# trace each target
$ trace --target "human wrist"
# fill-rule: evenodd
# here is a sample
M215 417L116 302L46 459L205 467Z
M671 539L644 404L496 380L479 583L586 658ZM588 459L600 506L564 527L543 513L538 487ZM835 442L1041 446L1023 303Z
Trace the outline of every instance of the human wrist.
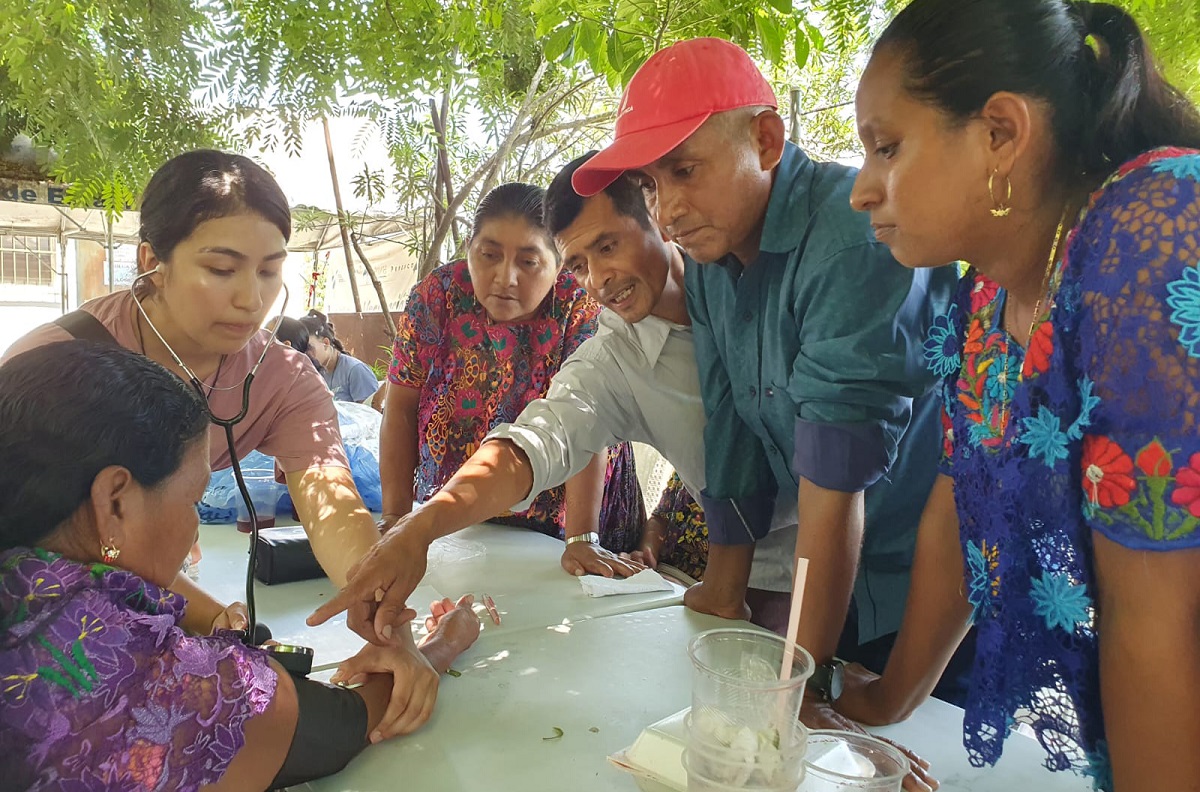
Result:
M584 544L599 545L600 540L599 533L595 531L588 531L569 536L565 538L565 542L568 547L577 544Z
M398 533L410 540L418 542L424 547L430 546L434 540L466 527L455 522L453 504L446 504L435 499L419 506L400 518L387 533Z

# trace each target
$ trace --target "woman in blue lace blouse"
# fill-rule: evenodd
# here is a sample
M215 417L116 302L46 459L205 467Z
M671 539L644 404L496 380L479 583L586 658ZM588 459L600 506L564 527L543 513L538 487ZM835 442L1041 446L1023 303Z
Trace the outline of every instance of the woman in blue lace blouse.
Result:
M978 651L964 721L964 740L973 765L994 764L1017 723L1030 727L1046 752L1046 767L1088 775L1099 790L1200 790L1200 269L1200 119L1194 106L1160 76L1136 22L1114 5L1058 0L915 0L892 22L877 44L858 90L856 115L867 158L851 199L904 266L971 262L957 300L923 347L928 365L942 377L945 437L943 472L923 516L906 619L883 678L851 668L838 711L876 724L903 717L924 700L971 620L978 626Z

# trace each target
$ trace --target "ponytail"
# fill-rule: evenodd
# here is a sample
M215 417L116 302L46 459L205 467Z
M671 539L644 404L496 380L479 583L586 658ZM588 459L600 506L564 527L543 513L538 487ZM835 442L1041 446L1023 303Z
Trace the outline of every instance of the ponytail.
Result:
M309 313L299 321L310 335L328 340L338 352L344 353L345 349L341 341L335 336L333 324L329 322L326 315L315 309L310 309Z
M1180 91L1165 80L1136 21L1120 7L1106 3L1074 2L1071 10L1079 16L1087 36L1084 54L1087 106L1084 126L1085 136L1079 153L1083 173L1102 174L1147 150L1168 145L1200 149L1200 118L1195 107Z
M875 51L895 47L904 61L906 90L963 123L978 114L996 92L1007 91L1040 99L1050 107L1059 178L1092 181L1146 150L1167 145L1200 148L1200 118L1194 105L1163 77L1136 22L1123 10L1107 3L1070 0L914 0L897 15L876 42Z

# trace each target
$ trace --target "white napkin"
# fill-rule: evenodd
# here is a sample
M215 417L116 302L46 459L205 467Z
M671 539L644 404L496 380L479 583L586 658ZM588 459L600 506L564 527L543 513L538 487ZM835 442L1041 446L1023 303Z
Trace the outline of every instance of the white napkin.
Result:
M671 591L674 587L653 569L647 569L627 578L609 578L597 575L586 575L578 578L585 593L592 597L598 597L622 594L630 594L660 591Z

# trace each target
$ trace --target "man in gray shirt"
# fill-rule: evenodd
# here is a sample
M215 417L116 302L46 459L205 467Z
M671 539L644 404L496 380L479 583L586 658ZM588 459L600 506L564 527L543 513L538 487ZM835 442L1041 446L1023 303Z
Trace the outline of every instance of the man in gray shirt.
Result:
M516 507L581 470L595 453L618 441L640 441L657 448L675 468L688 489L697 495L704 486L703 407L686 304L683 256L652 222L638 187L622 178L591 198L581 199L570 186L570 177L592 154L573 161L555 179L548 192L546 215L565 265L589 294L604 306L597 335L580 346L555 377L546 398L531 402L514 424L497 427L477 451L439 492L396 524L364 560L353 583L314 615L314 621L335 614L359 599L359 584L371 581L370 600L378 587L388 592L379 606L374 625L391 624L424 573L428 545L435 539ZM789 514L778 514L772 525L786 527L759 543L763 562L752 575L751 585L787 592L790 585L791 545L795 542L794 507ZM617 558L593 542L581 541L566 546L561 563L572 574L628 574L640 568L626 559ZM351 626L369 638L376 635L372 623L361 620L351 608ZM777 541L780 549L764 547Z

